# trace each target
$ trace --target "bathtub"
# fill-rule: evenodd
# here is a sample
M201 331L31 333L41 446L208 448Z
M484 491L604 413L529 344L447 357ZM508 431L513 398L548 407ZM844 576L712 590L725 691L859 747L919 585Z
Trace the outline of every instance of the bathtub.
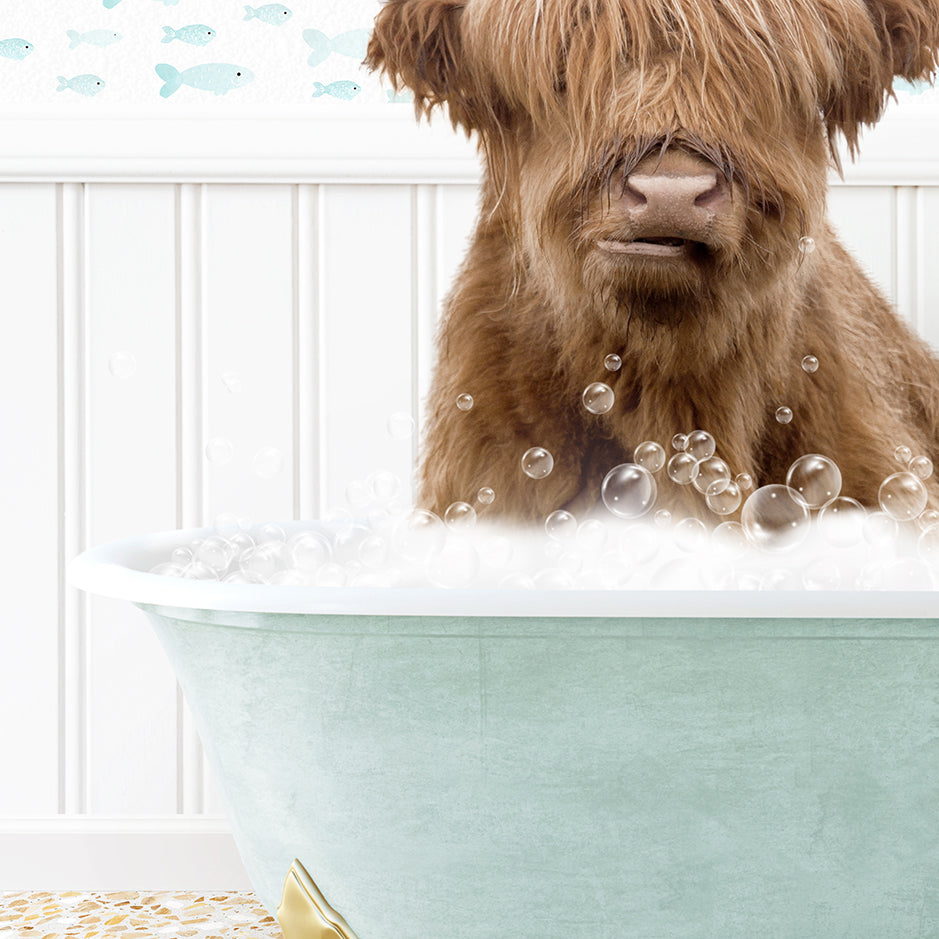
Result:
M145 611L172 661L221 786L234 836L257 893L271 912L280 908L286 939L692 939L834 939L908 939L939 936L939 604L935 593L493 591L267 587L180 580L144 573L199 531L144 536L95 548L72 562L71 580L86 590L127 599ZM287 899L292 890L316 902L307 919Z

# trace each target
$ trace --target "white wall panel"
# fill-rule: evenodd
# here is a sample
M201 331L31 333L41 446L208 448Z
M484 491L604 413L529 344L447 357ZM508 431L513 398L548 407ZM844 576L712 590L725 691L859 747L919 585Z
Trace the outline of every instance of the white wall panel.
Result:
M890 299L895 302L897 297L896 268L896 236L895 199L893 186L834 186L829 193L829 215L844 244L856 257Z
M87 477L87 539L95 543L143 531L173 528L176 522L175 335L176 272L175 237L175 195L173 186L87 186L84 213L85 324L87 404L85 434ZM87 811L108 814L150 814L176 811L176 685L172 671L142 615L125 604L92 597L87 636ZM114 766L126 767L126 772L114 773Z
M387 430L388 417L397 411L415 415L416 393L413 377L414 346L413 342L414 290L412 262L412 193L409 187L375 185L359 187L341 186L323 187L320 242L321 309L320 358L325 411L322 438L325 448L326 506L345 505L345 489L351 480L364 478L377 469L387 468L407 482L411 471L413 439L393 439Z
M293 518L294 419L294 342L293 199L288 186L205 186L202 210L202 371L204 416L202 424L205 489L204 518L208 522L221 513L233 513L260 521ZM207 458L205 448L214 442L213 456Z
M0 186L0 282L3 286L3 316L7 331L0 348L0 461L6 536L0 542L0 569L3 573L4 614L0 627L0 714L4 715L1 734L4 766L16 766L16 772L0 771L0 813L52 813L58 808L58 694L57 645L59 594L58 449L58 417L56 192L53 184Z
M919 214L916 235L916 251L918 262L918 311L916 326L921 334L939 355L939 187L923 187L917 188Z

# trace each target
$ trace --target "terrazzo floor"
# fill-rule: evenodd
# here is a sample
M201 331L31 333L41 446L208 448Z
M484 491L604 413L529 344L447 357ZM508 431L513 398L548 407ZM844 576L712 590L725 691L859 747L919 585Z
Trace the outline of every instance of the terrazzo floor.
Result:
M162 892L66 892L62 893L36 892L26 893L0 892L0 939L90 939L97 937L112 939L283 939L279 925L251 892L235 892L220 894L205 894L166 891Z

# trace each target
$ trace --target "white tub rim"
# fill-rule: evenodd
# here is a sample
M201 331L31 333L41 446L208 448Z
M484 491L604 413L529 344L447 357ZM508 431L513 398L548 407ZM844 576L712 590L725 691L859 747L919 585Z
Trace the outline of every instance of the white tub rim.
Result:
M214 533L209 527L147 533L103 543L78 555L68 565L68 581L85 592L142 604L183 609L254 613L400 616L636 618L640 617L696 619L729 618L796 619L939 620L939 591L778 590L774 591L703 590L557 590L329 587L308 587L238 584L184 579L149 573L150 568L168 557L174 547ZM312 522L283 523L285 529L309 527Z

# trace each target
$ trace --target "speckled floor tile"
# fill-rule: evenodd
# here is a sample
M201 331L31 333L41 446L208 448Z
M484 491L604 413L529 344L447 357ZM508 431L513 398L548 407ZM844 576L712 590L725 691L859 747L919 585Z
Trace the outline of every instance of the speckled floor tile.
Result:
M281 939L282 935L276 920L264 908L252 892L209 894L163 891L159 892L63 892L0 893L0 939L132 939Z

